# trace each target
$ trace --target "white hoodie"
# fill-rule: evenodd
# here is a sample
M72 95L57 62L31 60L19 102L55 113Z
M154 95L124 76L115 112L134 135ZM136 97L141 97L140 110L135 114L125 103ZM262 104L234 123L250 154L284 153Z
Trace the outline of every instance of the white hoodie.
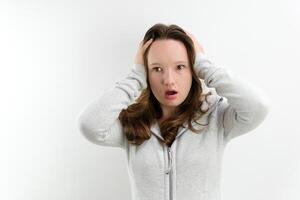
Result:
M133 200L220 200L220 188L222 157L226 144L233 138L251 131L264 121L270 108L269 99L260 89L243 80L225 68L217 66L209 60L205 54L197 53L194 67L199 77L205 77L201 81L205 93L212 91L210 98L203 106L208 106L208 112L199 119L197 123L191 123L197 129L204 127L201 133L197 134L188 129L186 122L180 129L170 148L162 143L163 139L157 121L151 128L152 136L139 146L130 144L123 132L118 116L122 109L126 108L133 103L143 89L147 88L146 73L143 64L134 64L129 74L114 86L92 101L83 109L78 118L79 129L88 140L99 145L122 148L125 152L127 157L127 164Z

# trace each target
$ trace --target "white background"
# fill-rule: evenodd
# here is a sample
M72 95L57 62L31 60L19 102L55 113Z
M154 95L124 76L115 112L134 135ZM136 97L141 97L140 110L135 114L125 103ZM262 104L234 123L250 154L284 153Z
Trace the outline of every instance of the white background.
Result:
M26 1L0 1L0 87L1 91L0 186L0 199L11 200L85 200L114 199L130 200L131 196L125 156L121 149L98 146L87 141L79 131L76 122L77 116L85 105L127 74L132 66L138 45L147 30L156 23L176 24L192 32L203 46L207 54L215 63L224 66L262 88L271 98L271 110L265 121L257 128L248 134L236 138L228 145L224 155L222 186L222 200L266 200L300 200L300 159L299 102L300 34L300 4L298 0L259 0L243 1L235 0L219 1L215 0L199 1L126 1L46 0Z

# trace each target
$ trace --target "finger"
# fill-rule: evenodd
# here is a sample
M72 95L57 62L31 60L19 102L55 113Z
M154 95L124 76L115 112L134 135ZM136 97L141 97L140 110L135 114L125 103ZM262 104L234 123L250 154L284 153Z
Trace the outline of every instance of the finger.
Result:
M145 45L149 45L153 40L153 38L149 39L145 44Z
M150 38L150 39L146 41L144 45L147 45L145 44L149 43L153 41L153 38ZM144 40L143 40L139 42L141 43L139 44L143 44Z
M185 30L185 32L186 32L188 36L192 37L192 35L189 31Z
M139 43L139 47L142 47L143 43L143 41L140 41Z
M145 49L150 45L153 40L152 38L146 42L143 47L143 49Z

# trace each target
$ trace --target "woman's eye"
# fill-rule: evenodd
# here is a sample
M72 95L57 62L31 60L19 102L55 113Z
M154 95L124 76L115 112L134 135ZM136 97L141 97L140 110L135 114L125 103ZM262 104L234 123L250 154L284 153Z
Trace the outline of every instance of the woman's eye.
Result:
M155 71L159 71L157 69L162 69L159 67L155 67L153 68ZM161 71L162 70L160 70L160 71Z
M179 66L183 66L178 68L184 68L186 66L184 65L177 65Z

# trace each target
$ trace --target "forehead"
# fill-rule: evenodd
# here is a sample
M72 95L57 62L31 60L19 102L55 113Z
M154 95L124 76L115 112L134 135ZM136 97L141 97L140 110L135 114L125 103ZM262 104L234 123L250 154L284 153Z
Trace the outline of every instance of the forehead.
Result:
M188 58L187 51L184 45L181 41L170 39L166 39L162 40L157 40L152 43L149 50L148 57L148 62L149 66L154 63L159 64L175 64L180 62L184 62L188 63Z

